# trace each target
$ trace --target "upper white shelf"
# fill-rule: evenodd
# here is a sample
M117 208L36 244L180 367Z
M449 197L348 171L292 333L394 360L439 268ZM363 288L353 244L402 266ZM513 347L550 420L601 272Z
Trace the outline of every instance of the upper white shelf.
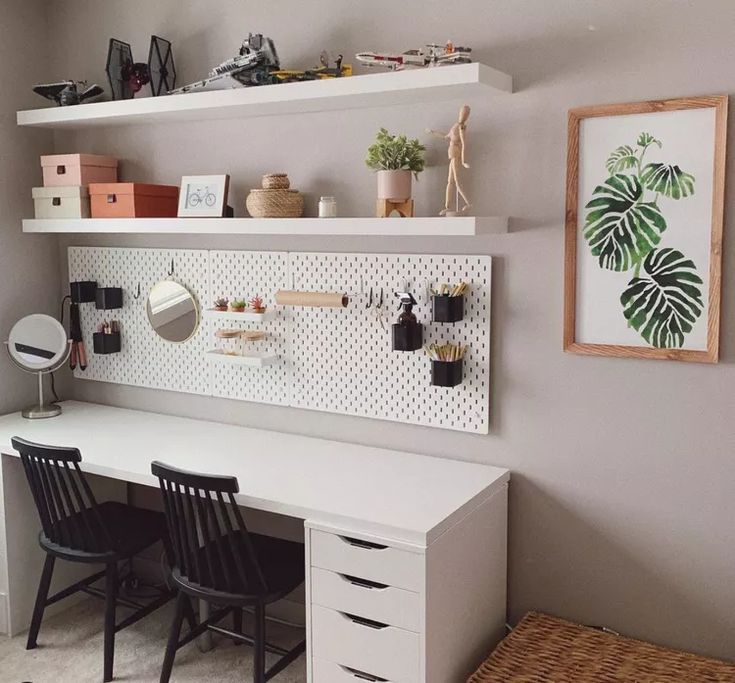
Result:
M17 113L17 125L55 129L75 129L93 126L241 118L383 106L469 97L473 95L512 92L512 77L478 62L396 72L378 73L350 77L218 91L143 98L21 111Z
M290 235L399 236L470 236L508 232L508 217L463 217L366 218L269 218L265 219L247 218L161 218L23 219L23 232L28 233L188 234L266 235Z

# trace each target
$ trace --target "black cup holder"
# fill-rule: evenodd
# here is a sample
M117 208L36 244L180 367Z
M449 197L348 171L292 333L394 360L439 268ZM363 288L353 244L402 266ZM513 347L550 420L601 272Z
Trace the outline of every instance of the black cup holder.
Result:
M448 387L453 387L462 383L463 377L463 359L453 361L432 361L431 382L433 386Z
M464 314L464 296L435 295L432 297L433 309L433 322L455 322L463 320Z
M96 310L108 310L121 309L123 306L123 292L122 288L116 287L101 287L96 289Z
M121 333L119 332L105 333L97 332L93 334L93 349L95 354L104 355L121 352Z
M421 349L423 345L423 326L418 323L405 325L396 323L392 325L392 347L394 351L409 352Z

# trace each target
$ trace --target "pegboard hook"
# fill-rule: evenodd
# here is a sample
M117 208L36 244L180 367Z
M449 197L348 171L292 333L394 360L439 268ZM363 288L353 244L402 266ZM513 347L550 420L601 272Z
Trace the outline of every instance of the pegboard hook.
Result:
M133 297L136 301L137 300L140 298L141 293L141 289L140 282L138 282L137 285L137 290L135 295L133 295Z
M373 303L373 289L371 286L370 290L368 303L366 305L366 309L370 309L372 307Z
M175 272L175 260L172 256L170 268L168 272L169 277L173 276Z

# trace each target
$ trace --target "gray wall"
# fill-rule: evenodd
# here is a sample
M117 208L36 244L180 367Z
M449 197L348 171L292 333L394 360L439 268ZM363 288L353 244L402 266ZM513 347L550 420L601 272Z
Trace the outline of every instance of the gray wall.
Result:
M52 60L46 78L67 76L101 79L108 36L130 40L139 59L145 57L149 31L173 39L181 83L202 77L210 66L231 55L249 29L273 36L285 64L312 65L323 46L350 55L360 49L401 49L448 38L473 46L478 59L515 75L517 95L474 101L470 127L471 192L477 213L514 215L511 235L468 239L361 239L300 237L76 238L61 240L61 259L67 245L178 246L244 249L483 253L495 256L494 281L492 433L486 437L296 410L83 382L67 386L73 397L508 466L514 473L511 498L510 619L515 622L527 609L539 609L678 647L732 658L735 627L735 479L733 403L734 358L733 249L725 248L722 362L717 366L571 356L562 353L562 253L567 109L578 105L730 92L733 88L735 6L730 0L602 1L492 0L348 3L340 1L262 3L227 0L213 2L64 0L52 4ZM320 193L337 195L342 215L371 215L375 183L362 164L365 148L380 125L418 135L427 127L442 128L454 120L460 102L244 121L139 127L57 135L58 150L114 153L124 158L124 178L176 183L182 174L230 172L236 209L241 216L247 188L257 186L260 173L285 170L313 204ZM430 141L432 167L421 177L416 194L420 213L431 214L439 207L445 173L441 143Z
M31 91L30 86L43 81L48 76L47 3L42 0L4 0L0 22L0 82L2 89L0 100L0 339L4 340L15 321L27 313L41 312L57 315L59 258L56 237L30 236L21 234L22 217L32 216L31 186L40 184L40 155L54 150L51 134L20 129L15 125L16 110L42 106L42 99ZM34 402L37 392L35 380L14 367L3 348L0 353L0 415Z

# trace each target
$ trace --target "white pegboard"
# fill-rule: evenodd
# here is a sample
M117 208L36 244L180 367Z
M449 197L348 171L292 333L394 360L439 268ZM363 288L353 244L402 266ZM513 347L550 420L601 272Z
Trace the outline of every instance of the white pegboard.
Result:
M333 254L290 254L295 289L345 291L352 294L350 305L345 309L293 308L291 312L291 351L292 355L291 402L294 406L480 433L488 432L491 258L486 256L464 256ZM391 327L398 314L394 291L412 291L418 303L414 311L424 326L424 344L452 342L470 345L464 361L464 382L457 387L449 388L431 386L431 363L423 351L405 353L391 351ZM432 323L429 286L463 281L470 285L465 301L465 320L455 323ZM383 291L384 327L375 315L374 308L366 309L372 288L374 303Z
M305 408L487 434L489 427L491 257L480 256L390 255L92 248L74 247L69 249L70 280L96 280L102 286L123 286L124 309L112 312L95 311L94 304L82 304L82 324L91 364L85 372L76 371L75 377ZM183 344L171 344L157 337L148 323L145 308L147 293L156 282L166 279L173 259L175 270L173 278L188 287L204 310L219 296L249 298L258 293L272 309L275 293L279 288L347 292L352 300L346 309L277 308L275 318L261 323L215 323L204 318L195 338ZM424 328L424 341L428 344L448 341L469 345L462 384L453 388L433 387L430 382L430 362L423 352L405 353L391 351L390 326L398 316L394 292L409 289L419 301L415 311ZM254 351L277 354L278 362L263 368L207 364L204 351L241 342L214 339L215 330L222 326L264 330L268 336L262 341L245 343ZM464 320L453 324L431 323L430 284L468 282ZM91 352L92 331L107 316L121 321L122 352L98 357ZM383 291L382 326L374 309ZM372 287L374 307L367 308ZM141 298L133 299L140 282Z
M228 348L235 347L259 353L274 353L279 359L272 365L260 368L233 365L213 364L212 369L212 383L211 392L214 396L285 405L289 403L288 378L289 347L284 310L277 310L274 318L259 323L222 321L217 325L212 326L210 348ZM258 294L270 310L275 310L274 294L277 290L288 287L288 253L279 252L211 251L210 256L210 281L213 300L220 297L249 299ZM219 326L247 330L260 330L266 332L266 338L255 342L215 339L214 332Z

